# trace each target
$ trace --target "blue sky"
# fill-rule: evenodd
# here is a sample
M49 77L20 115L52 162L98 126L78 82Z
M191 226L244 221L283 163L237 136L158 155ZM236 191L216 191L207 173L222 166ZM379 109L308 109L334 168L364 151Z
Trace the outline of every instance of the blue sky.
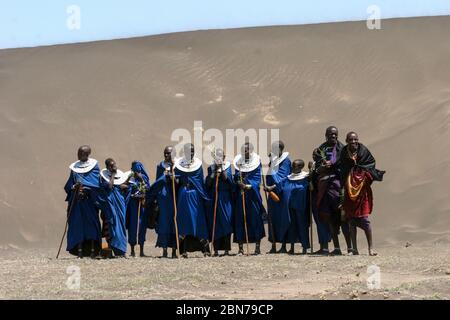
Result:
M201 29L231 28L272 25L284 25L356 20L366 20L369 15L367 8L371 5L376 5L380 8L381 18L444 15L450 15L450 0L299 0L124 0L0 0L0 48L6 48L32 46L122 38ZM67 8L75 4L80 10L79 29L67 27L67 21L74 16L67 12Z

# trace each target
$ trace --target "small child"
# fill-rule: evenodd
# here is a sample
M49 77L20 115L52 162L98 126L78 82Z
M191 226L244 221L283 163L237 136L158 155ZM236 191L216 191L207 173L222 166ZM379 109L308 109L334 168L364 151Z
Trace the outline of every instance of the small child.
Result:
M295 254L294 247L295 243L302 243L302 253L306 254L308 248L310 248L310 243L308 233L310 221L309 212L309 172L302 171L305 165L304 160L299 159L292 161L292 173L282 180L278 185L267 187L266 191L271 191L276 188L276 192L280 195L282 218L284 222L286 232L283 239L281 252L286 252L286 244L291 242L291 247L288 254Z

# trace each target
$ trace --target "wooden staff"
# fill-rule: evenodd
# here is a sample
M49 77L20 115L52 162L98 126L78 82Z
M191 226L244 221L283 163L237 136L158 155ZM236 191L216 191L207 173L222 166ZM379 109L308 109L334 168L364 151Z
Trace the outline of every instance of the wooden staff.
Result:
M60 243L58 251L56 257L56 259L58 259L65 236L67 231L68 223L73 207L77 199L78 194L80 187L81 189L81 184L78 184L74 190L74 195L71 202L67 216L64 232Z
M309 171L309 186L308 190L309 202L310 222L310 239L311 251L311 255L314 251L313 250L313 221L312 202L312 192L313 188L312 181L312 174L313 162L309 161L308 165Z
M172 164L172 190L173 196L174 216L174 222L176 237L176 254L178 259L179 257L180 250L179 247L179 238L178 234L177 215L177 207L175 189L175 177L174 164Z
M243 188L241 191L242 198L242 202L244 219L244 225L246 241L247 253L247 257L249 254L249 246L248 233L246 217L248 215L246 215L245 196L245 191ZM242 185L243 183L243 179L242 175L241 166L239 167L239 171L240 181Z
M216 172L215 190L215 200L213 217L213 221L212 240L212 246L214 252L215 250L214 240L215 234L216 216L218 201L218 184L219 176Z
M271 213L269 213L268 202L268 195L266 189L265 192L264 192L267 205L267 209L268 225L270 231L274 245L276 240L275 238L275 234L274 231L271 217ZM266 178L267 177L263 176L263 186L265 190L266 188Z
M137 242L139 242L140 221L140 217L141 207L142 199L140 198L138 198L138 204L137 221L137 230L136 234L137 238Z

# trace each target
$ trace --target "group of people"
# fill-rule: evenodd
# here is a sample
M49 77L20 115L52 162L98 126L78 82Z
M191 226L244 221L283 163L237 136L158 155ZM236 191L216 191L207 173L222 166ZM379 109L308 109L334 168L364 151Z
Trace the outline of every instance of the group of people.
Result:
M67 251L81 258L88 256L95 258L101 254L103 237L113 257L125 257L129 243L131 250L130 256L135 256L135 246L139 244L140 256L145 256L144 249L147 229L154 229L157 235L156 247L162 248L162 257L168 257L169 248L173 258L181 256L186 258L189 252L200 251L206 256L218 256L221 250L225 256L230 254L232 241L238 244L238 255L249 254L249 243L255 244L254 254L261 254L260 243L266 235L264 226L267 221L269 237L272 247L269 253L295 253L294 245L300 242L303 254L311 247L310 228L314 219L321 248L313 253L323 255L342 255L338 238L341 230L344 236L349 254L357 255L357 227L363 229L368 240L369 255L377 255L373 248L372 231L369 219L373 207L372 182L382 180L384 172L375 169L375 160L369 150L358 141L358 135L354 132L348 132L345 145L338 140L338 129L333 126L326 129L326 141L313 151L313 160L305 171L305 163L302 159L291 160L282 140L272 144L268 174L264 176L260 157L256 154L251 143L246 142L231 163L225 159L225 153L221 148L213 151L213 164L209 166L205 178L201 160L196 157L193 144L185 144L182 158L174 158L174 148L168 145L164 150L164 160L157 165L155 182L151 183L147 172L141 162L133 160L130 171L124 172L118 169L115 161L111 157L105 160L106 169L100 170L97 160L90 158L91 148L86 145L78 148L78 160L70 165L70 176L65 186L67 206ZM261 194L261 181L267 204L266 211ZM334 247L331 252L328 245L332 240ZM277 242L282 247L277 251ZM290 243L290 251L285 247Z

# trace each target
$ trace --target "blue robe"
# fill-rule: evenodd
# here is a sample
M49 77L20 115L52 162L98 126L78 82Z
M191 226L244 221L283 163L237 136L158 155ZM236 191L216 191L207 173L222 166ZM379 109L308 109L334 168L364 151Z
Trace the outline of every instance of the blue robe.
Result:
M216 219L214 235L214 242L226 236L230 236L233 231L233 184L231 166L226 169L227 179L224 181L219 175L218 186L218 195L217 202ZM212 241L212 237L214 220L215 193L215 176L213 182L210 188L208 188L208 196L212 201L208 202L207 210L208 214L208 225L210 232L209 240ZM214 165L208 166L208 176L211 176L214 169Z
M109 190L109 183L102 178L100 178L103 192L103 200L102 209L105 215L106 223L108 224L110 236L110 240L109 244L115 255L125 255L127 250L126 218L126 214L127 202L130 197L130 192L123 194L119 186L115 185Z
M97 203L99 187L99 168L97 164L92 170L87 173L77 173L72 170L64 188L67 194L66 199L68 203L68 210L75 194L72 188L76 182L80 182L87 197L85 199L77 198L74 203L68 222L67 243L67 251L73 254L77 255L77 248L78 244L82 244L86 241L91 240L95 240L95 255L99 252L101 241L101 228ZM90 243L86 243L87 246L90 251ZM85 249L83 254L88 254Z
M138 219L139 199L132 195L137 194L139 186L138 183L134 183L130 185L130 189L131 195L128 202L127 209L127 217L126 224L128 232L128 242L132 247L138 242L139 245L143 245L146 239L146 233L149 219L148 210L145 209L142 202L139 215L139 233L138 230ZM131 169L134 172L142 173L141 174L144 181L146 190L150 189L150 180L148 175L142 163L140 162L134 162Z
M184 172L176 168L175 171L176 175L179 176L179 187L177 195L177 220L179 235L183 237L190 236L204 240L208 239L209 234L207 225L206 216L205 202L210 201L204 187L204 180L202 166L194 172Z
M281 242L288 243L301 243L303 248L306 249L310 247L309 234L310 217L309 214L309 178L305 178L300 180L290 180L285 177L277 186L277 191L280 195L280 206L283 213L281 223L287 227L281 237Z
M272 225L273 231L275 238L275 242L283 242L286 231L289 226L286 222L287 221L286 216L290 214L284 211L280 202L276 202L269 197L268 198L267 204L268 208L268 212L272 220ZM277 170L270 175L267 175L266 182L267 186L277 185L291 173L291 160L287 156L279 165ZM272 235L272 231L269 229L269 241L274 242Z
M261 240L265 235L263 216L266 213L262 203L262 199L260 193L261 171L262 169L260 164L256 169L250 172L243 172L243 180L244 184L249 184L253 187L249 190L245 190L245 202L248 237L249 243L253 243ZM245 243L246 241L244 219L244 213L242 204L242 194L237 184L240 180L240 171L236 169L234 176L234 180L236 187L235 217L234 224L234 242L240 242Z
M162 161L157 167L156 176L156 180L152 185L148 194L147 201L152 201L156 198L159 209L159 214L155 230L157 234L157 239L155 247L167 248L169 247L176 248L176 241L174 221L174 213L172 189L171 180L167 178L164 174L165 169Z

